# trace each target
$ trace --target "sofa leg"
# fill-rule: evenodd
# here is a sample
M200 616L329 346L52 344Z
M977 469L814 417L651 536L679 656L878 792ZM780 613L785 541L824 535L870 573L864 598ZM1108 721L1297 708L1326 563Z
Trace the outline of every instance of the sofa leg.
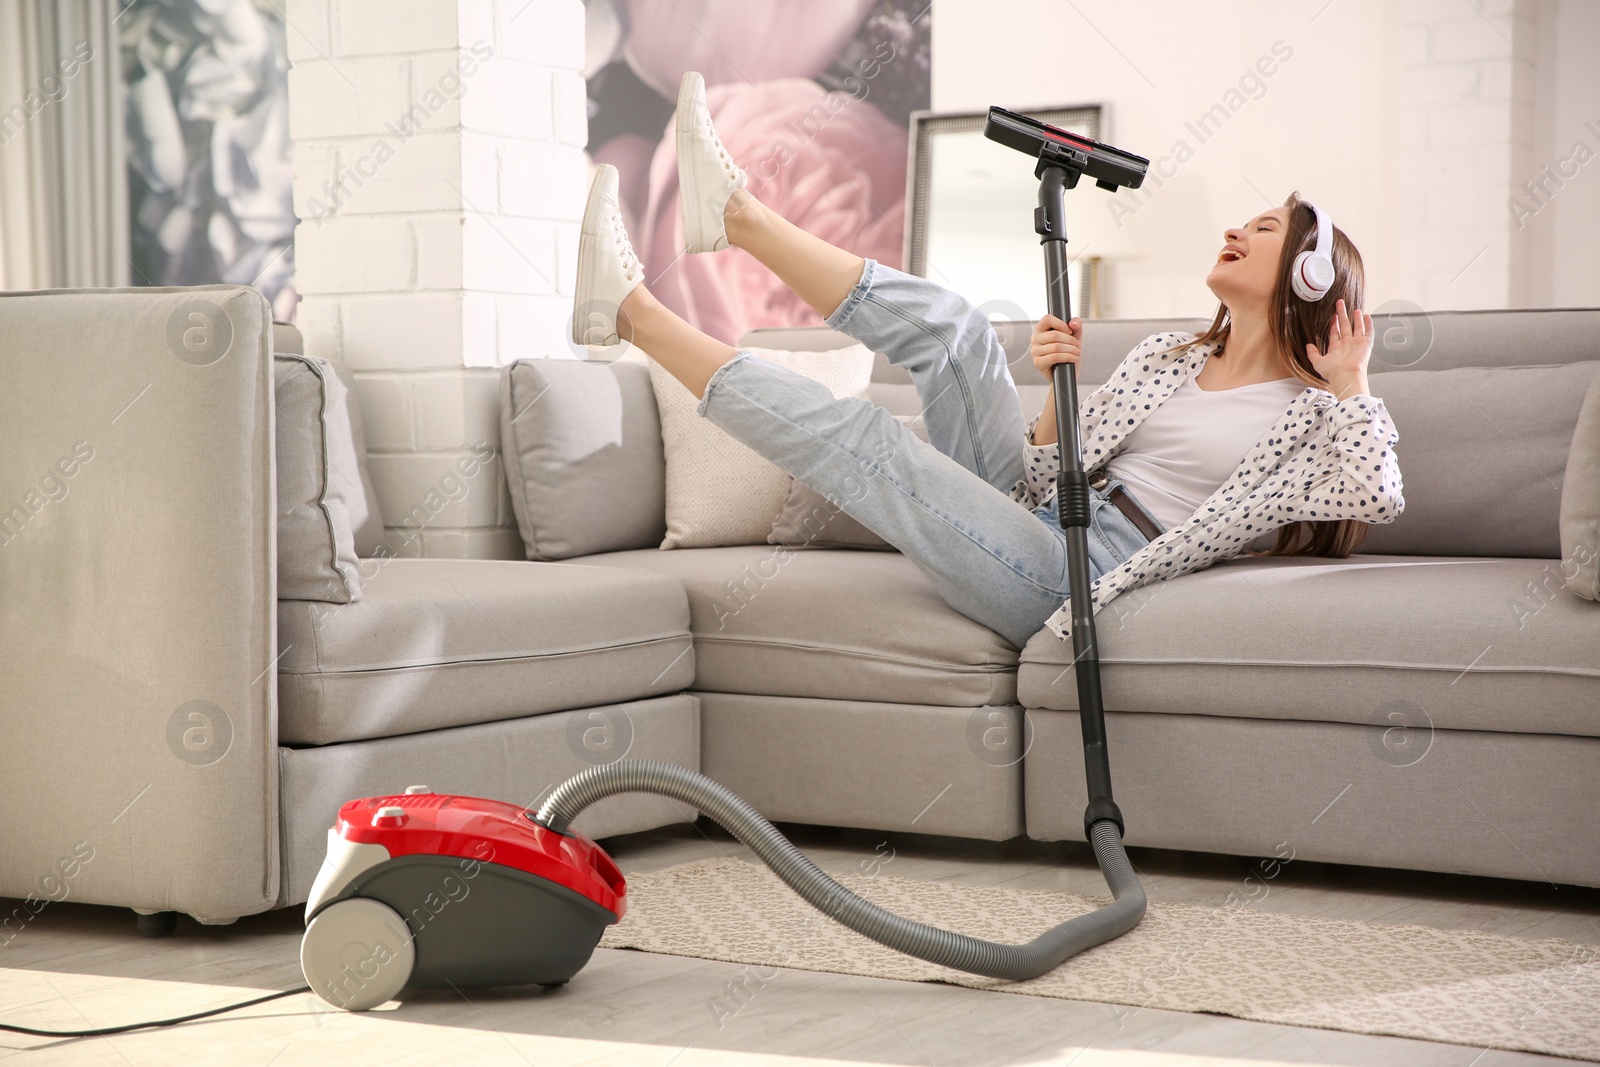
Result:
M174 911L161 911L150 913L135 912L137 931L141 936L149 938L170 936L176 929L178 913Z

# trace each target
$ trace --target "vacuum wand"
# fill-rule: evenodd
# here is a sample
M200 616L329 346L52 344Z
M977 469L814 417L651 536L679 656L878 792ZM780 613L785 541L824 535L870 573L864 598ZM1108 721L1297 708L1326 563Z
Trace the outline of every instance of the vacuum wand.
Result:
M1089 591L1092 583L1088 562L1087 531L1091 518L1089 483L1081 461L1075 364L1063 361L1052 368L1060 456L1057 490L1059 520L1067 541L1069 586L1071 591L1072 635L1088 800L1084 813L1085 839L1094 840L1093 825L1100 820L1114 822L1119 838L1126 830L1120 811L1112 798L1095 628ZM1064 195L1087 172L1106 191L1141 185L1149 160L996 106L989 108L985 137L1036 157L1035 175L1040 181L1034 224L1044 251L1048 313L1067 323L1072 318Z
M1105 735L1096 633L1089 590L1092 582L1088 564L1087 529L1091 520L1090 493L1087 475L1081 463L1075 364L1063 361L1052 366L1059 458L1057 497L1059 520L1067 541L1069 587L1071 591L1072 637L1088 800L1083 816L1086 840L1095 821L1104 818L1115 822L1119 836L1126 832L1122 817L1112 795ZM1070 292L1065 279L1068 267L1067 240L1060 220L1064 207L1064 172L1058 167L1047 168L1040 186L1040 209L1037 215L1047 272L1047 300L1050 313L1066 323L1072 319Z

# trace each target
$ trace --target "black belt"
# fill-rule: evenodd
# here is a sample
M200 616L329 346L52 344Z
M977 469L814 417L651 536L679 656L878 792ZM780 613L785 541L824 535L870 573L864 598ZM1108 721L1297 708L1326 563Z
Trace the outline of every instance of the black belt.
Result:
M1108 494L1108 500L1127 516L1132 523L1151 541L1159 537L1161 531L1130 497L1120 484ZM1091 475L1090 488L1101 489L1110 481L1103 468Z

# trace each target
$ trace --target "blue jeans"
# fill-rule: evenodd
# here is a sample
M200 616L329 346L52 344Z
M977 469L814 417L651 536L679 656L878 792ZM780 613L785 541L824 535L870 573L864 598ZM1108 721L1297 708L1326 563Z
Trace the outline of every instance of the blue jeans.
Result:
M821 383L742 350L710 376L697 412L827 498L912 560L951 607L1022 648L1069 596L1066 542L1055 502L1030 510L1011 499L1010 490L1024 475L1025 422L1003 347L987 317L958 293L867 258L860 280L826 322L908 370L918 391L929 441L925 443L880 405L858 398L837 398ZM1149 541L1107 497L1121 483L1113 478L1102 489L1091 489L1091 523L1086 537L1092 579L1119 566Z

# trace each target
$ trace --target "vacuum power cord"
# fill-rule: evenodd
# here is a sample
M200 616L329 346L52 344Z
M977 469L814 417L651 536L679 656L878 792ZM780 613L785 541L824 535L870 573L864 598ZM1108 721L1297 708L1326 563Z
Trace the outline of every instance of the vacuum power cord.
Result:
M307 984L297 988L269 994L258 998L171 1019L127 1024L120 1026L81 1030L45 1030L0 1023L0 1030L34 1036L49 1037L92 1037L110 1035L141 1029L163 1027L196 1020L311 991Z
M642 792L665 796L697 807L749 848L801 897L836 921L894 950L952 968L991 977L1021 981L1047 973L1069 957L1123 934L1138 924L1146 911L1146 896L1123 849L1117 824L1107 818L1093 822L1090 835L1098 863L1115 898L1112 903L1062 923L1023 945L987 941L919 923L894 914L854 894L817 867L756 810L724 786L696 772L664 762L626 760L586 770L557 787L532 818L550 830L564 834L576 815L600 799L621 793Z

